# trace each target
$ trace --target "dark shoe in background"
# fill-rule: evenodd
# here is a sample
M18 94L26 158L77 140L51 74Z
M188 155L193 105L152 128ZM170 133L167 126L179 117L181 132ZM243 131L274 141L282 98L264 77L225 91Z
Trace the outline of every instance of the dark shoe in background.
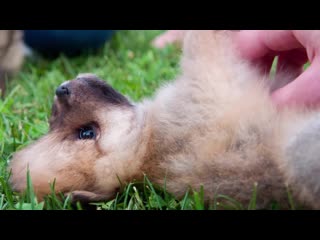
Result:
M44 56L49 57L57 57L61 54L65 54L67 56L75 56L85 51L90 50L96 50L102 47L114 34L115 30L24 30L24 40L26 45L32 49Z

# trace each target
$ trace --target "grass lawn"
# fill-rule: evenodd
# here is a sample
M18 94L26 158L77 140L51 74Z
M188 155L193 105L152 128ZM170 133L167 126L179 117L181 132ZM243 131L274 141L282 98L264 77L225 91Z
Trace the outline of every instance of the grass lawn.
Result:
M19 197L11 191L7 181L8 177L6 166L13 152L29 144L47 132L50 113L55 89L60 84L66 80L74 78L78 73L91 72L106 80L119 91L136 101L146 96L150 96L162 83L175 77L179 70L178 63L180 50L174 46L170 46L162 50L153 49L150 45L151 40L162 31L120 31L114 37L111 42L107 43L102 50L94 54L84 54L80 57L69 59L63 56L53 60L38 58L27 59L21 72L11 81L5 100L0 100L0 209L83 209L81 205L71 205L67 197L60 202L54 194L48 196L44 202L37 202L34 197L32 188L28 188L26 193L23 197ZM179 202L166 192L165 187L156 187L146 178L143 183L130 184L125 187L124 191L111 201L91 206L98 209L202 209L206 208L215 209L219 207L226 209L255 209L255 197L253 192L253 199L249 206L243 206L230 198L227 206L219 205L218 197L227 199L227 196L218 196L216 201L210 206L203 206L203 191L195 192L187 192L184 199ZM277 209L277 205L273 204L270 208Z

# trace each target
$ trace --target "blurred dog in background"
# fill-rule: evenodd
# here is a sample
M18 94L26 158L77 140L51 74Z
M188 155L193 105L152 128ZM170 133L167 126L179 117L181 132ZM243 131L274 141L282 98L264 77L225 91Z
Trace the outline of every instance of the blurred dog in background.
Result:
M5 96L4 95L8 78L18 71L21 67L24 59L24 53L23 32L20 30L0 30L0 86L1 96Z

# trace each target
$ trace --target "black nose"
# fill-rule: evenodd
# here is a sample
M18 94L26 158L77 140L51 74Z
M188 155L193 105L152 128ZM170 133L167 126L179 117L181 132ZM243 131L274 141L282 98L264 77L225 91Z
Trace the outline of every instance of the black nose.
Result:
M61 86L59 86L56 90L56 95L59 97L65 96L70 94L70 90L67 86L63 85Z

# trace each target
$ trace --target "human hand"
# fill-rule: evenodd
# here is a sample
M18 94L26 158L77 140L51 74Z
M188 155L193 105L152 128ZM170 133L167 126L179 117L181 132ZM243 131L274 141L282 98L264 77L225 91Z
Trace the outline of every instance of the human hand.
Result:
M176 44L181 44L183 40L186 30L168 30L155 38L152 42L152 45L155 47L160 49L165 47L171 44L178 43Z
M320 30L246 30L236 33L236 43L239 49L241 56L256 63L260 63L261 70L266 71L270 71L271 66L275 56L279 56L277 68L284 68L293 69L298 73L298 77L283 87L272 92L272 98L277 106L282 107L289 105L298 105L315 106L320 105ZM309 60L312 65L303 72L303 65Z

